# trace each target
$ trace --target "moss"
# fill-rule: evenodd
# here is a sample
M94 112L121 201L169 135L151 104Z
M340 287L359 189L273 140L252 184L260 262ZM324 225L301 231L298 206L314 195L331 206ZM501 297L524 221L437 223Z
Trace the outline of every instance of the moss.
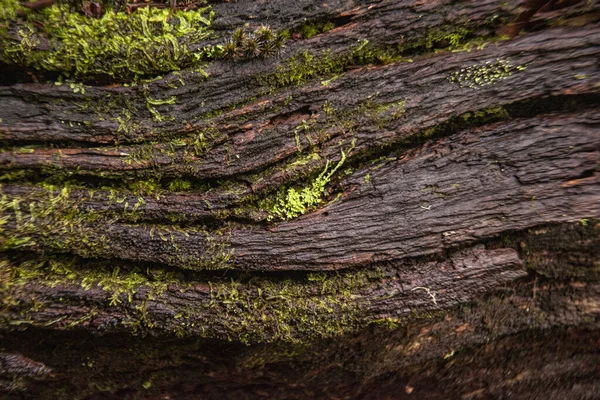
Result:
M334 77L343 73L349 65L386 64L404 60L411 61L404 56L415 53L430 51L438 46L451 50L459 48L465 43L472 33L468 26L457 26L428 31L423 35L397 45L375 46L371 45L367 39L358 40L358 44L345 53L333 56L330 51L325 51L319 54L314 54L304 51L289 59L284 66L279 67L276 72L258 78L258 82L262 85L269 87L271 91L277 88L301 84L316 77ZM309 36L319 30L312 25L307 25L306 31ZM326 23L323 27L332 28Z
M19 170L15 171L9 172L0 175L0 182L7 182L18 181L26 177L26 171L24 170Z
M85 290L90 290L95 287L99 287L110 294L108 301L108 306L115 306L124 302L132 303L134 294L143 288L147 298L151 298L164 292L169 285L177 282L175 274L152 268L146 268L144 272L137 268L123 269L118 266L114 266L95 264L92 269L87 269L76 257L39 256L20 259L13 259L3 254L0 258L0 271L10 278L0 286L0 293L6 294L11 289L33 282L51 287L67 284L73 284L81 286ZM70 328L74 327L78 324L73 324Z
M169 190L175 192L181 191L185 191L189 190L192 186L191 182L181 179L175 179L169 183Z
M359 319L360 304L354 301L353 295L363 289L381 283L381 276L377 271L310 275L305 281L279 280L274 281L264 278L253 278L251 284L229 279L221 279L208 282L210 290L209 298L195 304L194 308L177 310L170 325L174 331L184 336L196 322L205 325L202 336L240 341L247 343L282 341L297 343L303 340L336 336L356 329L365 324ZM101 264L84 266L76 259L49 257L39 257L16 260L3 255L0 258L0 273L10 278L0 282L0 294L4 304L18 310L24 306L28 307L19 318L26 321L30 312L37 312L45 307L41 303L35 310L29 305L10 303L10 293L23 285L34 283L51 287L67 284L79 285L85 290L99 287L108 293L107 306L130 305L139 311L125 323L134 333L140 329L153 327L152 317L145 308L145 301L159 296L171 285L182 291L189 287L174 274L150 268L140 269L124 269ZM53 323L72 330L86 320L67 317Z
M395 329L399 327L402 323L402 320L395 318L389 317L385 317L387 318L380 318L372 321L371 324L376 325L383 326L389 329Z
M328 21L322 21L324 22L307 23L302 25L298 30L304 39L309 39L319 34L324 33L336 27L334 24Z
M318 76L329 76L338 75L342 73L349 57L332 57L330 52L326 51L318 55L314 55L307 51L305 51L288 60L286 65L279 67L274 73L264 76L258 78L259 84L270 87L272 91L275 88L302 84L308 80Z
M4 253L0 258L0 276L9 278L0 281L0 297L13 316L12 322L32 323L31 315L45 309L45 302L57 301L50 298L27 302L10 298L25 284L53 286L68 284L80 286L85 290L100 288L106 292L106 306L119 306L122 326L134 333L144 333L151 329L167 330L180 337L190 335L237 341L247 344L281 342L300 344L350 333L370 324L382 325L393 330L407 321L395 317L373 315L372 302L379 304L389 296L389 284L397 280L397 271L374 268L358 271L310 273L295 279L253 276L249 278L211 278L207 283L200 275L168 272L152 267L136 268L115 266L107 262L91 263L76 259L39 256L32 258L9 257ZM193 286L200 290L193 294L194 302L166 302L160 296L168 289L172 295L189 290ZM51 323L64 329L73 329L89 319L88 314L67 316ZM420 314L415 311L413 315L405 318L430 318L435 314ZM64 298L65 302L73 301L80 306L80 298ZM208 286L208 296L203 296L202 281ZM151 300L156 305L152 308L148 307ZM160 311L154 315L157 306Z
M5 23L5 21L14 20L17 16L16 12L20 7L19 1L15 0L0 0L0 23Z
M309 185L299 189L293 188L283 189L279 191L274 200L267 199L259 206L270 213L268 220L279 219L283 220L297 217L304 214L309 209L321 203L323 194L325 193L326 187L334 173L342 166L346 158L345 152L342 152L342 156L340 160L333 169L329 170L330 165L329 160L324 169Z
M230 340L239 340L245 343L284 341L293 343L338 336L355 330L364 325L361 315L362 304L356 301L355 296L362 290L372 285L376 285L382 280L376 271L326 274L310 274L304 282L291 280L275 281L259 278L253 278L251 287L232 280L228 282L210 282L211 302L208 307L216 308L215 312L224 317L214 322L223 326L214 326L218 330L222 329Z
M405 112L404 106L406 100L381 104L375 103L373 97L363 103L359 108L359 113L365 115L370 122L374 124L379 128L382 129L387 127L389 123L403 116Z
M208 231L196 229L178 230L169 229L169 230L159 227L150 231L150 236L158 235L160 239L170 244L175 250L169 258L169 264L178 266L184 269L196 271L205 270L224 270L233 269L231 261L234 256L234 251L230 244L230 233L217 230L213 231ZM178 245L176 237L180 235L188 237L190 233L202 234L204 237L204 247L199 250L187 252L183 252L179 251Z
M172 105L176 103L176 97L172 96L166 99L151 99L147 93L148 91L147 85L145 88L146 97L145 95L146 104L146 108L152 115L155 121L160 122L167 120L173 120L173 117L166 117L161 114L156 108L156 106L165 105Z
M5 11L0 23L20 27L15 37L10 36L7 29L2 35L6 44L0 52L0 58L3 62L31 67L41 70L59 72L73 78L81 79L105 75L117 79L126 80L199 66L206 54L214 49L207 48L194 51L194 47L209 37L214 13L207 7L191 11L182 12L150 7L141 8L131 15L108 9L101 18L90 18L72 11L65 4L56 4L29 15L23 22L16 21L12 12ZM17 1L11 1L10 11Z
M424 47L425 49L429 50L438 46L445 47L452 50L461 45L471 34L471 29L467 26L450 26L435 30L430 30L426 33L425 37L405 47L405 49Z
M98 215L94 213L80 213L74 201L69 198L69 188L65 187L58 191L49 190L46 197L35 198L3 195L0 201L0 251L42 247L60 252L69 251L74 251L78 254L87 257L95 257L101 254L105 254L109 249L105 236L91 228L90 224L98 219Z

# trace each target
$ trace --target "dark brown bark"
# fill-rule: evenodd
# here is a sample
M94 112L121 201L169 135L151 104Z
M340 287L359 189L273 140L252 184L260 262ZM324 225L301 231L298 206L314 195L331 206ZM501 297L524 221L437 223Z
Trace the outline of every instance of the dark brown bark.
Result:
M52 83L12 82L0 87L1 179L0 264L0 393L8 398L162 398L432 398L503 398L594 399L600 397L600 249L600 88L598 2L553 2L357 1L215 2L215 38L205 44L221 43L248 20L251 29L267 23L276 30L290 29L292 37L279 57L251 60L217 59L206 67L207 78L186 70L137 87L88 81L84 92ZM273 207L292 190L310 189L327 176L313 203L284 221ZM328 22L333 30L303 39L302 24ZM513 38L500 40L496 33L507 32Z

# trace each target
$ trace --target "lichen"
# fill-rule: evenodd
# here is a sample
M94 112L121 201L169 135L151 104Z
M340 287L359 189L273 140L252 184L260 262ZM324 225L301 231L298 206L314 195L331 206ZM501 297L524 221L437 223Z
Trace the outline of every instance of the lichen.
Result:
M449 81L457 84L461 87L466 87L474 89L478 89L485 86L494 84L511 76L515 72L526 70L526 66L521 65L514 66L510 60L499 58L494 61L487 61L484 63L470 66L454 72L447 77Z

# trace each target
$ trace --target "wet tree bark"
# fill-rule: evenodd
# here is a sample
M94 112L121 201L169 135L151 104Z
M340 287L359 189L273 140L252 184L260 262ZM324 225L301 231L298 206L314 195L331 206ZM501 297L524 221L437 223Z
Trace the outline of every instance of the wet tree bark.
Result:
M56 86L39 70L24 74L5 64L0 93L0 191L0 394L9 399L381 398L473 399L506 398L591 399L600 398L600 53L599 2L588 2L333 1L325 3L305 0L292 2L213 2L215 36L204 45L223 43L237 27L267 25L292 32L284 50L274 58L249 60L214 59L202 72L180 71L132 87L115 81Z

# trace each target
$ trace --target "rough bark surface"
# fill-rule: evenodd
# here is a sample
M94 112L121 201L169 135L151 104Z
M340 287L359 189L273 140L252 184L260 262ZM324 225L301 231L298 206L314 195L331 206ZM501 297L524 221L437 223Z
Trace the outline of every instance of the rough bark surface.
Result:
M600 4L596 1L540 2L462 1L257 1L210 2L215 13L214 36L202 46L221 44L240 26L252 29L268 23L275 31L289 29L292 37L278 56L252 60L213 59L204 69L207 75L186 70L133 86L90 80L83 86L55 85L45 73L1 64L0 109L0 396L11 399L164 399L259 398L600 399L600 103Z

